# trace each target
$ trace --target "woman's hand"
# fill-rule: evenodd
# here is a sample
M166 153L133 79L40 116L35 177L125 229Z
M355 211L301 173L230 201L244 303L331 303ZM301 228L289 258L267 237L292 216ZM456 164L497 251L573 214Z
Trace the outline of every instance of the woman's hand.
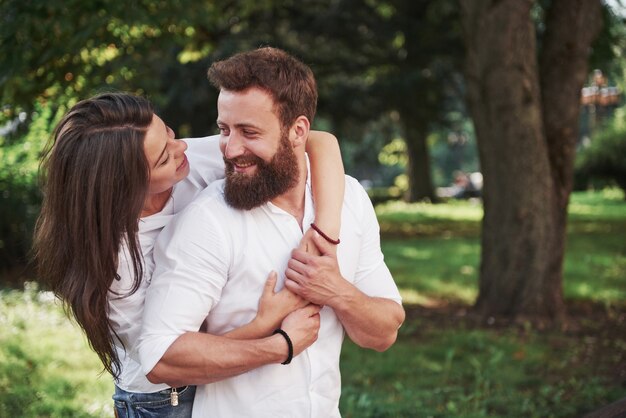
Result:
M275 290L277 279L277 273L272 271L269 275L264 287L260 301L257 315L255 319L264 330L269 334L275 329L279 327L284 318L292 312L308 305L309 302L295 294L285 287L277 293Z

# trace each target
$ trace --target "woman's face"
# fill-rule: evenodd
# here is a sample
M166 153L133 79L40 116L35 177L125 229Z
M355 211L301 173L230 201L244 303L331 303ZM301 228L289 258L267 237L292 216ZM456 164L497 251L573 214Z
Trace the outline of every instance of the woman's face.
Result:
M189 173L190 168L185 152L187 145L184 141L175 138L174 132L155 114L149 127L144 142L144 149L149 164L150 170L149 194L156 194L164 192L168 190L175 184L185 178Z

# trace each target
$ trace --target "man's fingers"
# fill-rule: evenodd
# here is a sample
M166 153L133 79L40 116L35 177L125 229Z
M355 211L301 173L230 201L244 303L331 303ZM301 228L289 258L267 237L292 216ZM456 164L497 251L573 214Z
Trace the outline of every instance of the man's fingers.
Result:
M295 281L289 278L289 275L287 275L287 280L285 280L285 287L295 294L300 296L302 289L302 287Z
M333 248L335 244L332 244L327 241L318 233L316 231L313 235L313 241L318 250L322 256L329 255L334 255Z
M299 248L297 249L292 250L291 258L299 261L305 264L308 262L311 257L310 253Z
M288 261L288 269L290 269L304 276L309 276L310 274L310 269L307 264L304 263L296 259L293 258Z

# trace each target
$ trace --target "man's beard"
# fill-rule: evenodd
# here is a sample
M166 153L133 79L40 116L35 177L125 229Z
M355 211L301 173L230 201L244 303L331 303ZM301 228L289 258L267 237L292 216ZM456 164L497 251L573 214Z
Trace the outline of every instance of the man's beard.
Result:
M224 158L226 168L225 187L224 191L226 203L237 209L248 210L259 206L284 193L296 185L298 177L298 161L286 134L281 134L279 148L269 163L254 155L244 156L231 159ZM256 163L256 172L251 175L234 172L234 163L246 163L248 162Z

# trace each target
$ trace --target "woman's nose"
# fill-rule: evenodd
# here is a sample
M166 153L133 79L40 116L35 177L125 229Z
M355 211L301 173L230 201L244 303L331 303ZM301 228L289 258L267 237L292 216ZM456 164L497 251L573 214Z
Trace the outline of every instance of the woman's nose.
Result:
M179 139L174 139L173 142L173 147L176 152L184 153L187 149L188 148L188 144L184 141Z

